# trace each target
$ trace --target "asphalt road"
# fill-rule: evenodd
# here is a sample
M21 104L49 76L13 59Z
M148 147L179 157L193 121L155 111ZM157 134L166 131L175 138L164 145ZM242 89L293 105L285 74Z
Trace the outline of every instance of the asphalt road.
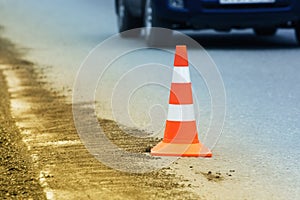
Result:
M296 44L293 30L280 30L276 36L268 38L263 37L259 38L254 36L251 30L228 33L216 33L212 31L188 32L191 37L202 44L216 64L222 76L225 86L227 97L226 107L227 113L222 135L214 150L218 159L227 162L233 163L244 171L245 176L239 179L250 180L247 184L265 192L270 197L286 197L286 199L296 199L300 197L300 172L298 167L300 159L300 116L300 86L299 77L300 49ZM18 0L10 1L0 0L0 23L4 28L2 32L8 38L23 48L26 57L46 69L47 77L53 88L64 91L70 94L77 73L81 64L90 51L98 44L116 33L116 19L113 8L113 2L92 0L40 1L30 0L26 1ZM209 116L209 110L204 110L201 116ZM125 67L134 66L135 61L127 63Z

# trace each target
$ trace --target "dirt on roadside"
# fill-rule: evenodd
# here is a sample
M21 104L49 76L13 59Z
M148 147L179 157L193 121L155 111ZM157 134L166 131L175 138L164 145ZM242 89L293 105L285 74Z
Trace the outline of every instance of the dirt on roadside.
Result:
M18 128L15 124L15 119L11 116L10 107L10 93L9 95L6 82L1 70L0 71L0 199L45 199L45 195L42 188L39 183L37 171L34 169L32 161L26 145L22 142L22 137ZM14 58L10 51L4 48L6 47L13 48L13 45L6 40L0 39L0 57L1 63L9 61L16 63L21 61Z
M41 199L45 198L44 193L48 199L200 199L194 194L187 191L183 180L167 168L158 171L142 174L134 174L117 171L102 164L90 154L80 140L73 122L72 105L66 102L66 98L55 91L50 90L40 69L29 62L21 59L21 53L8 41L0 38L0 62L8 67L3 71L12 76L5 79L13 78L18 80L14 90L10 95L0 68L0 95L1 99L0 112L0 159L0 198L11 198L13 194L20 199L25 198ZM129 151L136 152L145 152L158 141L154 138L142 138L136 139L129 135L119 128L117 123L111 120L99 119L99 123L105 128L105 132L110 139L113 131L114 142ZM10 113L10 100L11 96L21 105L26 105L27 110L13 119ZM20 125L16 127L15 122Z

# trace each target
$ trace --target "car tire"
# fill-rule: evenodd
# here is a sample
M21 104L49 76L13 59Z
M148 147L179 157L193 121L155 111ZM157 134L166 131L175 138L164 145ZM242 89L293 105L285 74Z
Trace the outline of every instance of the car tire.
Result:
M276 28L255 28L254 31L257 36L274 36L276 34L277 30Z
M300 23L299 21L296 25L295 29L295 33L298 44L300 47Z
M117 7L118 5L118 16L117 14L118 20L118 30L122 38L123 37L136 37L140 35L140 31L139 30L127 31L129 30L142 27L143 26L143 22L142 18L134 17L130 12L125 2L127 0L118 0Z
M147 0L145 1L144 12L144 18L145 34L145 38L148 46L168 46L168 42L172 36L172 30L171 30L167 28L171 28L171 24L161 19L157 16L156 11L152 4L152 0ZM159 29L161 28L166 28L164 29Z

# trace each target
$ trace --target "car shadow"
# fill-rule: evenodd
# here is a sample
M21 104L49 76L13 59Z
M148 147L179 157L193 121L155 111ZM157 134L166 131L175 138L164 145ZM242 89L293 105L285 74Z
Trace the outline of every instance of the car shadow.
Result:
M295 49L300 47L297 43L296 38L295 40L294 34L277 34L274 36L257 36L252 33L245 33L187 33L187 35L199 43L203 47L206 49L217 50L222 50L226 49L231 50L262 50L291 49ZM173 39L176 40L176 38Z
M134 35L134 37L122 37L123 40L132 40L136 42L140 42L151 48L158 48L173 49L177 45L188 45L189 49L198 49L199 45L208 50L268 50L299 49L300 47L297 42L293 31L278 31L277 35L271 36L257 36L251 31L235 31L231 33L223 33L211 31L186 31L179 32L175 31L169 35L171 36L164 38L164 34L162 34L162 37L154 40L154 44L148 44L148 42L143 34L139 36Z

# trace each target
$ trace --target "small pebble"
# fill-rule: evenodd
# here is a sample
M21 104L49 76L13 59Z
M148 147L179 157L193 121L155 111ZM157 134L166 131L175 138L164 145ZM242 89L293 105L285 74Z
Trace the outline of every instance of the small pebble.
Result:
M149 145L145 150L145 152L150 152L151 151L151 147Z

